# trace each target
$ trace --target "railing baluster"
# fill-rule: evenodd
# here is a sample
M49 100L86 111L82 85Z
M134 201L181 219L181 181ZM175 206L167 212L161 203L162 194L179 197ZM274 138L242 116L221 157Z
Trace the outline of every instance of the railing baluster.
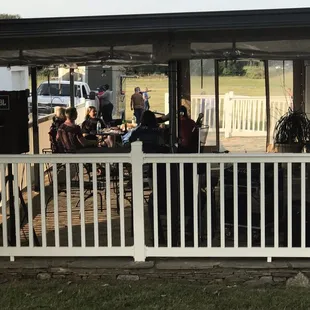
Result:
M252 180L251 167L251 163L247 163L247 240L248 248L251 248L252 246Z
M68 246L69 248L73 247L73 243L72 224L72 214L71 207L72 209L71 200L71 164L67 163L66 166L66 180L67 206L67 210L68 236Z
M206 177L207 197L207 246L208 248L212 247L212 229L214 229L214 227L212 227L212 192L211 185L212 187L211 180L211 164L209 163L207 163L206 170Z
M262 109L262 115L263 113L262 117L262 120L266 120L266 109L264 109L266 108ZM263 131L267 130L266 129L266 123L267 122L263 121ZM270 113L270 111L267 112Z
M59 247L60 246L59 229L59 221L58 194L58 183L57 168L57 164L54 163L52 164L53 168L53 189L54 207L54 220L55 238L55 247Z
M166 185L167 209L167 247L170 248L172 247L172 229L171 224L172 226L171 219L171 167L170 163L167 163L166 166Z
M210 129L211 127L212 125L213 127L213 123L212 118L214 121L215 117L214 119L212 114L215 112L215 108L214 111L209 109L207 111L207 103L205 106L205 116L207 112L208 114L208 123L206 122L207 118L205 118L204 125L204 126L208 125Z
M79 163L78 167L79 171L79 180L80 200L80 206L81 232L81 245L82 247L86 247L86 243L85 226L85 207L84 188L84 167L82 163Z
M220 163L220 232L221 240L220 245L221 243L221 248L225 248L225 192L224 185L225 187L224 170L224 163Z
M290 162L288 163L287 164L287 215L288 213L287 223L288 227L287 232L288 236L287 237L287 242L288 248L291 248L292 246L292 201L292 163Z
M111 195L110 168L110 163L107 162L106 165L106 203L107 221L107 245L108 247L112 247L112 235L111 216Z
M233 205L234 211L234 247L237 248L239 243L239 238L238 219L238 165L239 164L235 163L233 165L233 191L234 201Z
M93 208L94 228L94 245L96 248L99 247L99 233L98 214L98 195L97 176L97 165L96 163L92 163L92 175L93 195Z
M4 164L1 164L1 185L2 213L2 227L3 243L3 247L7 247L8 245L7 225L7 212L6 208L7 204L7 193L6 188L7 190L6 183L6 167L8 167Z
M185 210L184 191L184 163L180 163L179 165L180 169L179 173L180 181L180 187L179 191L180 195L180 223L181 241L181 247L184 248L185 246Z
M261 238L261 247L265 248L265 163L260 163L260 208L261 216L260 220Z
M199 237L198 226L198 195L200 195L200 188L198 191L198 179L199 177L197 173L197 165L195 162L193 165L193 217L194 225L193 223L194 231L194 247L198 247L198 242L200 235ZM200 204L199 209L199 218L200 228L201 226L201 206Z
M154 238L154 247L157 248L158 248L158 197L157 178L157 164L155 163L152 164L153 176L153 231L152 231Z
M303 163L301 163L301 248L305 248L306 246L306 165L303 161Z
M257 111L258 109L257 113L258 111L257 116L258 114L257 130L260 131L261 127L260 123L261 121L261 111L262 101L260 100L257 101L258 104ZM265 104L264 106L266 106Z
M278 179L278 163L274 163L274 247L277 248L279 247L279 217L278 208L279 207L278 190L279 184Z
M46 230L46 212L45 189L45 181L44 168L44 164L40 162L39 167L40 186L40 190L41 216L41 222L42 242L42 247L45 248L47 247Z
M124 204L124 173L123 163L119 163L119 190L120 210L120 231L121 247L125 247L125 223Z
M28 219L29 239L29 247L33 247L34 245L33 223L33 212L32 195L32 191L31 172L31 165L32 164L28 163L26 165L26 169L27 189L27 203L28 215Z
M16 247L20 247L21 246L20 233L20 212L19 195L18 176L18 164L13 164L13 182L14 202L15 218L16 238Z

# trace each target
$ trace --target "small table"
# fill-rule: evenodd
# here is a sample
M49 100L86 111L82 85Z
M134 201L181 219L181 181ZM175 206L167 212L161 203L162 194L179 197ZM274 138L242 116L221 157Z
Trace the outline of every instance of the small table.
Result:
M102 131L96 133L97 136L108 136L106 135L115 136L120 136L125 134L126 133L120 130L110 129L105 129L101 130Z

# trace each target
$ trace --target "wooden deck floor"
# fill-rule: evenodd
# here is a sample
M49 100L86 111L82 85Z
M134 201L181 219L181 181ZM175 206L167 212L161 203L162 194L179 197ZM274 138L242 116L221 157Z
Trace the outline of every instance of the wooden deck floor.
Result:
M67 207L67 197L65 193L60 193L57 198L58 200L58 214L59 240L60 246L68 246L68 212L71 211L72 231L72 238L73 246L81 246L81 219L80 206L75 206L80 199L78 191L72 191L71 200L71 206ZM85 229L86 243L86 247L94 246L95 235L94 230L94 198L92 197L85 201L84 206ZM98 224L99 246L107 246L107 201L103 191L98 191L103 197L102 211L101 209L99 196L97 197L98 205ZM116 194L111 189L111 216L112 238L112 246L120 246L121 242L121 232L120 217L117 211ZM46 234L47 246L55 246L55 208L54 199L51 199L46 208L46 214L45 218L46 224ZM42 244L42 217L40 203L40 194L33 192L32 200L33 208L33 226L41 246ZM129 246L133 244L132 231L131 204L124 198L124 219L125 245ZM29 244L28 240L29 236L29 225L26 219L23 224L20 231L21 242L25 247ZM47 202L52 193L52 187L48 185L45 189L45 198ZM0 247L2 244L2 227L0 227ZM21 208L20 218L23 219L23 212ZM27 203L27 195L24 193L25 202ZM9 216L6 220L9 228ZM7 208L7 214L9 214L9 208Z

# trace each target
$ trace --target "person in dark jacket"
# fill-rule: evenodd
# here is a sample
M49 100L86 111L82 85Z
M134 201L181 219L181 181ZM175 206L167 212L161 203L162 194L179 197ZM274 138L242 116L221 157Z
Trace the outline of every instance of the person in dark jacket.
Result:
M198 141L199 137L198 133L198 129L194 120L193 120L189 117L188 116L187 110L185 106L181 106L179 110L180 127L179 148L179 153L198 153Z

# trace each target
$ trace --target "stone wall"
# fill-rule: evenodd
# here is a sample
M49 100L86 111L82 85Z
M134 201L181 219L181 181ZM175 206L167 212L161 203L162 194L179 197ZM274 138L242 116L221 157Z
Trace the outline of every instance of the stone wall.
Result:
M15 262L2 261L0 265L0 280L5 281L12 279L34 279L47 280L51 279L86 280L101 279L105 281L114 280L170 280L199 281L212 285L216 284L233 285L246 285L251 286L280 284L294 286L309 286L310 268L310 263L304 261L294 262L282 262L270 263L259 261L220 261L175 259L150 261L141 263L137 263L124 259L94 259L75 259L71 260L55 259L37 259L33 260L29 259L20 259Z

